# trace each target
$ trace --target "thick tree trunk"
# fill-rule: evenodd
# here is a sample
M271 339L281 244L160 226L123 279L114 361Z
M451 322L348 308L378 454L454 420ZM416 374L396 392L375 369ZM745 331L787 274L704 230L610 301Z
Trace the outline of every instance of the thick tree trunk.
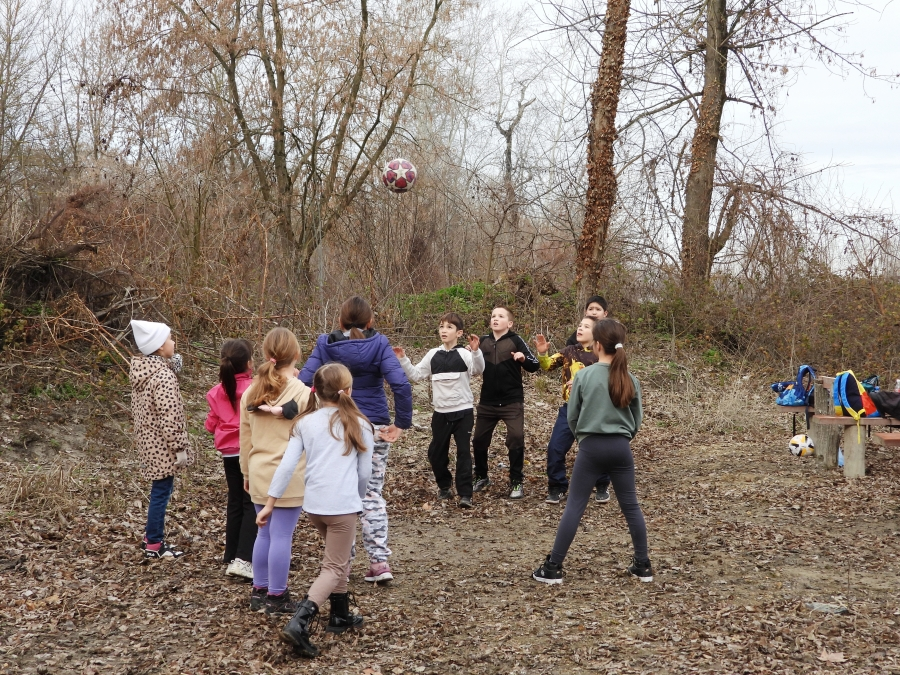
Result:
M627 24L630 12L630 0L608 0L600 61L597 78L591 88L591 121L588 136L588 184L585 215L576 261L579 302L599 290L603 269L609 226L616 197L617 182L613 164L615 142L617 135L615 120L619 102L627 34Z
M724 246L725 241L713 241L709 232L709 222L716 164L716 157L723 110L726 98L726 82L728 49L726 45L726 0L706 0L707 34L705 46L705 61L704 84L697 122L692 142L690 171L688 176L685 195L685 208L681 246L682 282L685 289L701 287L708 281L714 255Z

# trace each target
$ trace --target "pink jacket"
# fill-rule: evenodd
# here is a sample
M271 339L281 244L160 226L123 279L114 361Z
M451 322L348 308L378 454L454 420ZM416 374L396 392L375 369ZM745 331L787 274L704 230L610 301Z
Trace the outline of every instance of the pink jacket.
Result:
M252 383L252 373L248 371L236 375L237 388L236 393L236 408L232 406L221 383L212 388L206 395L210 410L205 423L205 428L214 435L214 445L223 457L237 457L240 453L239 431L240 427L240 398Z

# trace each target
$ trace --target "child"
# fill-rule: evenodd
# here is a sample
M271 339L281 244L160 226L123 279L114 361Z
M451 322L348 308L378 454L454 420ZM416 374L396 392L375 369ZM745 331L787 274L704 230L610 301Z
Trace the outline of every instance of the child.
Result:
M457 453L456 472L456 487L461 508L472 508L472 462L470 439L474 423L473 400L469 377L483 373L485 365L477 336L470 334L467 350L457 344L464 332L463 322L457 313L449 312L440 318L438 331L442 344L430 350L418 365L414 366L400 346L393 349L409 379L416 382L430 376L432 382L434 411L431 423L433 437L428 449L428 456L439 490L439 499L449 499L452 495L452 475L448 468L451 436L456 440Z
M628 371L628 363L623 344L627 332L617 321L606 319L597 322L593 328L594 348L599 363L583 369L575 377L569 400L568 422L580 445L572 474L569 498L560 522L552 550L543 563L532 575L535 580L550 584L562 584L562 565L598 477L603 474L610 474L621 511L628 525L634 548L634 557L628 572L646 583L653 580L651 564L648 556L646 524L636 496L634 460L629 443L640 427L642 416L640 383Z
M252 343L243 339L231 339L225 341L221 349L219 377L220 382L207 393L209 411L205 424L207 431L214 434L214 445L222 458L228 493L227 505L224 562L228 565L226 575L253 579L251 560L257 531L255 510L249 495L243 488L243 477L240 465L240 399L251 384L253 374Z
M140 457L142 477L152 481L145 534L142 546L146 559L179 558L185 554L165 541L164 532L166 509L174 487L174 474L195 461L187 433L184 409L177 377L168 362L180 364L181 358L175 359L175 344L169 327L162 323L132 320L131 325L136 345L142 354L132 357L129 376L132 386L132 405L136 448Z
M608 314L608 303L602 296L594 295L586 300L584 315L586 317L590 317L596 320L607 318ZM577 333L577 329L568 339L566 343L567 346L578 346Z
M347 366L353 377L353 399L360 410L375 426L375 441L372 460L372 474L363 503L362 524L363 542L370 559L370 567L364 581L375 583L391 581L393 577L388 561L391 551L387 545L388 524L386 506L382 493L390 444L399 439L401 429L408 429L412 424L412 396L410 384L386 337L372 329L374 313L370 304L360 296L353 296L342 304L340 314L340 329L318 338L314 349L298 377L308 385L312 383L314 375L320 366L328 362L336 362ZM383 383L386 379L394 396L396 420L392 425Z
M310 390L295 377L295 363L300 359L300 347L294 334L286 328L276 327L266 335L262 347L265 361L260 367L252 384L243 394L240 404L240 463L244 484L258 514L267 502L271 479L285 452L293 425L290 420L270 414L265 406L300 409L306 406ZM297 607L287 588L293 532L302 509L304 496L303 470L306 464L302 462L293 478L282 492L282 498L272 514L267 525L259 528L252 554L253 585L250 598L250 609L256 611L265 610L266 614L293 614ZM266 412L257 412L261 408Z
M481 338L480 344L484 355L485 367L476 423L472 441L475 463L475 479L474 492L480 492L490 485L488 474L488 450L493 432L499 421L504 421L507 431L506 442L510 466L510 499L521 499L524 495L523 486L524 444L524 394L521 371L536 372L539 368L539 364L521 337L512 331L513 319L511 311L502 305L492 311L490 322L491 334Z
M326 599L330 600L330 616L326 631L336 634L364 624L362 616L350 613L347 577L352 546L356 536L356 523L372 471L374 430L370 422L362 415L351 397L353 379L349 370L341 364L331 363L320 367L313 376L315 395L310 397L306 407L297 420L285 454L271 481L266 506L258 513L257 524L264 526L287 486L302 456L306 456L304 509L308 518L324 540L325 550L320 573L289 623L282 632L284 639L293 644L298 655L311 658L318 654L318 649L310 643L309 625Z
M589 317L584 317L576 330L578 347L568 346L561 352L548 357L549 344L541 333L536 336L536 345L539 363L543 370L550 370L562 367L562 386L563 404L560 408L551 435L547 450L547 462L548 492L547 503L557 504L568 489L568 481L566 477L566 456L575 440L567 420L568 402L573 378L580 370L597 362L597 357L594 353L592 332L595 320ZM609 476L603 473L598 480L596 486L596 501L601 502L608 502L610 498L608 490Z

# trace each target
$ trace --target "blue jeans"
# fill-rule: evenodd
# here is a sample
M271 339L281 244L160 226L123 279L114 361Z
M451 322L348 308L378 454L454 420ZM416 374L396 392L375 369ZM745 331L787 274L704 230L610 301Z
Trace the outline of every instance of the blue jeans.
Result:
M575 441L575 437L569 426L567 418L567 402L560 407L558 415L552 431L547 450L547 472L549 489L558 489L564 491L568 491L569 483L566 474L566 456ZM602 491L608 489L610 482L610 476L604 472L598 478L596 482L597 489Z
M166 509L174 487L174 475L165 478L153 481L151 487L145 536L148 543L155 544L163 541L165 532L165 517Z

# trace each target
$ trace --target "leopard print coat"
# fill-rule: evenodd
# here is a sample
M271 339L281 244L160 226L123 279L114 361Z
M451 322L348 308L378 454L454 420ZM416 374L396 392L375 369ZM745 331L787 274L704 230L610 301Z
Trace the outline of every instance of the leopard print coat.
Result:
M188 463L192 464L194 460L192 447L187 434L184 407L176 374L162 357L155 355L133 357L129 375L132 385L132 405L134 428L134 444L140 458L142 478L150 480L157 480L176 474L176 453L182 450L188 452Z

